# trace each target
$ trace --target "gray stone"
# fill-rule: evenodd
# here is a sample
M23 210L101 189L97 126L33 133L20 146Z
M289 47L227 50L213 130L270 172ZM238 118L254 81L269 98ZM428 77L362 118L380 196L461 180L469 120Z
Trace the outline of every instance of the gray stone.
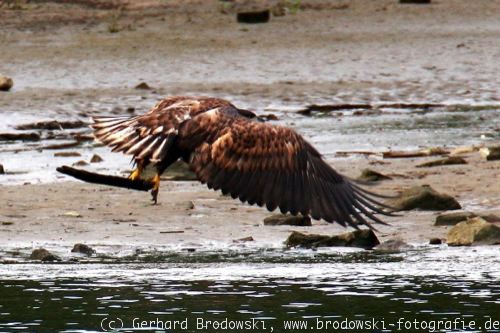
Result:
M450 246L459 246L482 245L496 245L500 244L500 227L497 225L486 221L480 217L476 217L459 223L449 230L447 237L447 244Z
M369 229L364 229L360 230L357 230L338 235L331 236L314 234L304 234L296 231L292 232L285 242L287 247L301 247L306 248L329 247L357 247L367 249L371 249L380 244L378 239L373 231Z
M300 215L294 216L290 214L275 214L270 216L269 216L264 219L263 224L269 226L284 225L299 226L310 226L312 225L310 217Z
M398 198L394 199L388 200L388 205L389 205L397 210L411 210L415 209L428 210L452 210L461 209L461 207L457 200L449 195L440 193L437 192L428 185L424 185L420 186L416 186L406 189Z

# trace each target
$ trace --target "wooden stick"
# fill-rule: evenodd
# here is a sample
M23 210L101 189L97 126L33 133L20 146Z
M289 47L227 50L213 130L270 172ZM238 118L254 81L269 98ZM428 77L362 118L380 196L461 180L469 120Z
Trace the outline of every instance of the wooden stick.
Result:
M86 171L77 169L67 166L62 166L55 169L59 172L73 177L83 181L93 183L113 186L142 191L147 191L153 188L153 183L149 181L139 179L137 180L132 180L128 178L115 176L105 175Z

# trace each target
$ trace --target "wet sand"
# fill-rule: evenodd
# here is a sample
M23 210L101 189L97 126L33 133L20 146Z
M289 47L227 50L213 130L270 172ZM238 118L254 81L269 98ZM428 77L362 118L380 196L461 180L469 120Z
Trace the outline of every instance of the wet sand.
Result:
M13 225L0 225L0 234L3 246L39 245L54 243L70 247L75 243L81 242L93 245L114 245L126 247L134 245L160 245L179 249L191 247L223 247L233 244L234 240L251 236L254 240L244 246L269 247L279 246L293 230L310 233L333 234L349 231L341 226L315 220L312 227L274 226L264 226L262 220L270 214L263 208L246 205L208 189L195 182L162 182L158 205L152 206L149 193L67 181L59 183L38 185L6 186L1 189L0 200L5 204L0 215L1 222L10 221ZM383 181L370 189L382 193L395 193L403 188L414 185L431 184L435 190L453 195L466 210L500 214L500 189L497 185L500 180L500 163L484 161L477 152L465 156L469 164L428 168L415 168L415 165L428 158L389 160L386 164L374 166L369 164L370 159L361 158L336 160L332 163L340 172L355 178L363 167L370 167L393 176L393 180ZM390 226L377 226L380 240L399 238L414 244L425 244L433 237L446 238L448 227L434 227L433 223L439 212L419 211L402 212L396 217L384 218Z
M92 114L108 114L116 108L136 107L135 113L142 113L164 95L193 93L232 98L245 107L259 110L272 104L291 104L377 102L429 102L497 105L500 101L498 59L500 55L498 14L500 1L473 2L466 0L440 1L428 6L400 5L388 0L375 2L351 1L348 6L308 8L282 17L273 17L270 23L262 25L238 25L233 15L222 14L217 2L198 1L163 7L154 2L136 2L148 5L144 12L126 8L117 15L116 9L98 9L69 5L48 4L30 5L24 12L1 9L6 21L0 28L0 73L14 77L14 91L0 95L0 113L10 127L18 119L85 118ZM122 245L157 244L187 247L208 243L231 244L236 239L251 236L256 240L248 244L260 247L281 244L292 230L326 234L344 232L343 227L316 221L312 227L270 227L262 225L262 219L269 214L265 209L247 206L193 183L163 182L158 206L151 206L148 194L69 181L36 185L0 186L0 221L14 224L0 226L0 236L4 246L87 243ZM390 160L383 164L370 166L383 173L402 175L373 188L390 194L410 185L426 184L456 197L466 209L500 214L500 163L481 160L477 152L466 156L470 164L417 170L414 166L425 159ZM445 237L447 227L432 227L436 212L405 212L401 216L386 219L392 225L379 227L380 239L400 238L413 243L427 243L430 237ZM329 160L341 172L354 178L370 162L364 157ZM139 91L132 88L143 80L153 87L153 91ZM109 33L110 24L120 25L119 33ZM68 211L77 211L82 217L64 216ZM429 135L429 146L433 146L434 133ZM310 1L323 4L333 2ZM186 208L193 202L194 209Z

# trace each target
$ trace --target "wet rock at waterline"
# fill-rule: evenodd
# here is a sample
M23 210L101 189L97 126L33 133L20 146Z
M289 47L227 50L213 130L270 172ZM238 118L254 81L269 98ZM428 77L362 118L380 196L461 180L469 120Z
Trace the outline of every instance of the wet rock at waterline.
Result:
M363 229L361 230L357 230L338 235L331 236L314 234L306 234L295 231L291 233L285 242L286 247L318 248L316 247L357 247L367 249L371 249L380 244L380 242L374 232L369 229Z
M429 241L429 245L441 245L443 242L443 240L439 238L435 237L436 238L431 238Z
M461 222L456 225L448 232L447 239L447 244L450 246L460 246L483 245L500 245L500 226L486 221L480 217L477 217L463 222Z
M13 80L9 77L1 75L0 76L0 91L9 91L13 86Z
M446 158L422 163L416 166L417 168L430 167L441 166L450 165L454 165L467 164L466 160L461 157L455 156L451 156Z
M32 252L29 259L33 260L48 261L60 261L61 259L47 250L43 248L39 248L32 251Z
M420 186L415 186L404 190L398 198L389 200L386 203L397 210L411 210L415 209L428 210L452 210L461 209L460 205L456 199L449 195L437 192L428 185L424 185Z
M300 215L294 216L290 214L275 214L270 216L269 216L264 219L263 224L269 226L286 225L295 226L310 226L312 225L310 217Z
M77 243L77 245L76 243L71 251L73 253L79 253L84 254L88 256L90 256L95 253L97 252L89 246L85 244L79 243Z
M488 161L500 160L500 146L495 146L497 147L489 147L481 148L480 151L481 156L484 158Z
M465 212L459 212L447 213L441 214L437 216L435 222L434 226L453 226L463 221L474 218L479 216L488 222L500 221L500 217L492 214L488 215L484 215L478 214L471 212L463 211Z
M5 170L3 165L1 163L0 165L0 174L5 174Z
M390 177L385 175L371 169L366 168L362 170L361 174L358 178L358 180L364 181L375 182L375 181L388 180L393 179Z
M412 246L400 239L390 239L376 246L374 249L375 250L379 252L399 252L413 248L412 247Z

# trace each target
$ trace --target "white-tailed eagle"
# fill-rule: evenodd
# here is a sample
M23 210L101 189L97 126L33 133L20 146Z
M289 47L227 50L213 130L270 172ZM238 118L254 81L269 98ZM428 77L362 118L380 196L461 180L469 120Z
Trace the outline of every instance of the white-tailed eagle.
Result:
M364 224L372 228L367 218L379 223L384 223L374 213L390 214L385 205L372 198L377 194L369 192L337 172L324 161L320 153L300 135L292 129L259 121L253 112L238 108L226 100L216 98L175 96L160 101L147 114L131 117L94 117L92 126L96 138L114 151L132 155L137 165L130 178L137 179L146 166L152 164L157 171L152 180L154 184L152 195L156 204L161 174L173 163L180 159L184 160L196 174L199 180L210 188L232 196L250 204L265 205L270 212L278 208L283 213L298 214L354 227Z

